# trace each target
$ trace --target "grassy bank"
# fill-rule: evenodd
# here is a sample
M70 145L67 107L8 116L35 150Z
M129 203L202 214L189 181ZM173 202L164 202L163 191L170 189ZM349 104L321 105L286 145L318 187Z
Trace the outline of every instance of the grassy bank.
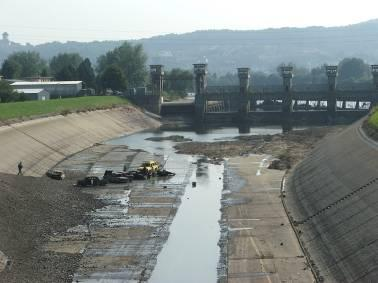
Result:
M378 107L374 108L371 115L369 116L368 123L369 126L376 130L378 130L378 108L376 108Z
M69 98L44 101L32 101L8 103L0 103L0 120L4 120L41 115L56 114L67 114L71 112L85 111L92 110L110 108L114 106L129 104L127 100L116 96L89 96L87 97Z
M376 141L378 141L378 107L375 107L370 113L367 118L367 119L364 120L362 126L366 134L371 138Z

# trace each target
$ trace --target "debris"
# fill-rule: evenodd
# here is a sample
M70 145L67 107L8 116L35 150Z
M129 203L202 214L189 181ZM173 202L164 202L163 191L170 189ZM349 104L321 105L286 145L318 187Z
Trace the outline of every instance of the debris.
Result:
M53 179L58 180L63 180L65 177L65 175L63 171L55 170L49 170L46 172L46 176L47 176Z
M80 187L82 187L105 186L107 183L107 181L103 179L100 179L96 176L90 176L85 178L81 180L78 180L76 185Z
M131 174L127 172L114 172L111 170L106 170L104 174L103 179L110 183L127 183L132 182L132 181L134 178L135 177Z
M168 171L164 169L162 170L158 170L157 172L157 176L159 177L174 176L175 176L175 173Z

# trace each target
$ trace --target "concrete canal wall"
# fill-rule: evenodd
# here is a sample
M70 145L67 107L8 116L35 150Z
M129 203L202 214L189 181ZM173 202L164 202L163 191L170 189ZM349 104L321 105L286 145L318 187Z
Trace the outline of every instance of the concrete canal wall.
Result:
M375 282L378 277L378 166L378 145L366 137L361 130L361 120L339 134L331 136L321 141L310 155L295 168L287 180L285 187L286 193L285 201L289 210L298 234L304 247L310 255L318 274L319 281L330 282Z
M0 172L17 174L17 163L22 160L24 167L24 175L37 176L43 175L46 171L64 158L100 142L123 135L149 128L157 127L160 123L146 115L142 112L130 106L113 109L71 114L64 116L56 116L38 119L0 127Z

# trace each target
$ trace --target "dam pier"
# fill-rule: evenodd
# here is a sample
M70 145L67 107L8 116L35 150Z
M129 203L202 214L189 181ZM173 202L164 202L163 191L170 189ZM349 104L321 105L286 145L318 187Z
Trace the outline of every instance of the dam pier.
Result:
M339 87L337 83L337 77L338 67L332 65L324 67L327 78L327 84L319 84L297 85L293 84L293 66L281 66L282 85L254 85L250 83L251 73L250 68L238 68L239 86L209 86L207 82L208 64L194 64L194 82L195 96L194 100L188 100L181 102L163 102L162 94L164 89L164 65L150 65L152 91L141 94L126 94L127 98L150 111L163 116L178 115L184 115L193 117L197 123L205 123L214 124L226 122L247 123L251 125L260 124L279 124L283 122L307 124L316 123L331 124L355 121L367 114L378 98L378 65L372 65L371 69L373 80L369 83L343 85Z

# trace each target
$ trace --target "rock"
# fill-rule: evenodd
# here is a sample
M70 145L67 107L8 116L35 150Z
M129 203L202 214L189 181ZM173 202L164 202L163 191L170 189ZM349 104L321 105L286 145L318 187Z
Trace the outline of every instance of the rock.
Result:
M5 255L5 254L0 251L0 272L1 272L6 268L9 263L7 262L10 262L6 256Z

